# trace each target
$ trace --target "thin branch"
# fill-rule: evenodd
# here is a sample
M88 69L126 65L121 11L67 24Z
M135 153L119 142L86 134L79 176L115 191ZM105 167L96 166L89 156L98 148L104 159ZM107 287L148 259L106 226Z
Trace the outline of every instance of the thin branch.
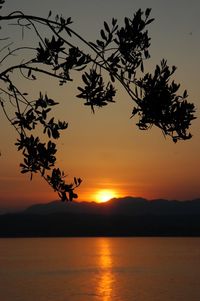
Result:
M14 95L8 92L2 88L0 86L0 89L3 93L8 94L6 95L10 97L8 98L16 98L13 96ZM29 103L26 99L26 102L25 102L22 100L18 98L19 101L25 105L26 105ZM21 93L19 94L22 96L23 96ZM25 99L24 96L23 98Z
M5 49L13 44L13 42L10 42L10 43L4 46L0 51L1 52ZM1 60L0 62L1 64Z
M40 34L35 25L32 21L29 20L29 21L33 27L36 33L36 34L39 38L43 45L45 45L45 44Z
M7 80L10 84L10 86L14 94L14 99L15 97L17 107L18 113L21 113L19 103L18 97L17 96L15 87L12 83L8 76L7 75Z
M0 100L0 103L5 116L6 116L7 119L10 123L15 129L20 136L20 132L17 127L13 124L12 119L11 120L7 113L4 106L3 102Z
M19 65L12 66L7 69L1 73L0 74L0 78L4 77L6 74L16 69L25 69L37 72L42 73L46 75L60 79L71 80L69 79L68 79L60 75L58 75L54 73L52 73L43 69L42 69L35 67L28 66L23 64L24 65L19 64Z
M11 55L13 55L14 52L21 50L37 50L33 47L27 47L29 46L25 47L20 47L15 49L11 51L9 51L9 53L3 57L1 61L0 62L1 65L2 63L5 59ZM4 47L5 48L8 46Z

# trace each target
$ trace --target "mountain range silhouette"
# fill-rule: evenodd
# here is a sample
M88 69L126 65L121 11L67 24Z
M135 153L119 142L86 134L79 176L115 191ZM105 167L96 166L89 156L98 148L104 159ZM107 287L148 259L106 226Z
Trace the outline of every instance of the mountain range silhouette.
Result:
M45 214L59 213L87 214L120 215L128 216L145 215L169 215L187 215L200 214L200 199L191 200L187 201L176 201L178 200L171 201L163 199L148 200L143 198L128 197L121 198L114 198L109 201L104 203L88 202L70 202L66 203L55 201L45 204L36 204L31 206L24 211L24 213Z
M29 207L20 213L16 213L0 215L0 237L61 237L84 236L200 236L200 199L188 201L170 201L162 199L152 200L147 200L143 198L126 197L124 198L115 198L106 203L84 202L73 202L63 203L58 201L54 201L47 204L36 204Z

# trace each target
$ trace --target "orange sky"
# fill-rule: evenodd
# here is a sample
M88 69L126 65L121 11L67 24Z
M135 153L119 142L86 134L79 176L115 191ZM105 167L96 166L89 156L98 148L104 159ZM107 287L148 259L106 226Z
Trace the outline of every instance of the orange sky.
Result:
M200 126L200 117L195 121L191 129L194 137L189 141L174 144L169 138L165 139L159 130L153 129L146 132L138 130L135 125L137 119L130 119L133 104L121 87L117 85L116 103L99 110L93 115L89 108L84 106L81 100L77 99L76 81L72 86L59 87L50 80L42 79L37 87L25 86L35 97L39 88L53 98L60 101L60 108L56 109L57 117L69 122L69 126L58 143L58 162L71 180L74 176L81 177L83 182L77 191L80 200L93 201L98 190L105 189L111 189L119 196L141 196L149 199L158 198L179 199L183 200L196 198L200 197L200 162L199 158L200 148L199 130ZM182 89L187 88L190 96L190 100L194 102L199 110L198 100L200 99L199 84L200 21L196 11L200 9L200 5L197 0L192 2L178 1L182 6L182 10L176 10L172 1L157 5L157 1L135 1L135 6L132 5L132 1L109 1L108 8L97 1L87 0L90 10L89 14L78 0L68 4L62 0L59 8L55 6L54 1L48 1L48 10L52 9L63 13L65 9L75 22L74 28L81 30L91 40L96 38L95 33L103 22L114 16L122 19L125 15L130 16L130 12L135 10L139 7L153 7L152 15L157 19L149 30L152 41L151 53L152 59L148 67L150 69L163 58L167 58L170 65L175 64L178 68L175 79L182 84ZM10 207L27 206L34 203L51 201L57 199L57 195L37 175L31 183L28 176L20 174L19 167L21 156L17 153L14 145L15 137L15 132L7 123L0 110L1 125L0 138L0 149L1 153L0 162L0 208ZM41 6L41 1L34 1L34 7L30 7L32 2L19 0L18 7L30 13L40 11L44 16L47 8ZM10 2L7 6L7 10L15 9L14 4ZM170 25L168 18L170 13ZM198 109L197 116L200 114Z

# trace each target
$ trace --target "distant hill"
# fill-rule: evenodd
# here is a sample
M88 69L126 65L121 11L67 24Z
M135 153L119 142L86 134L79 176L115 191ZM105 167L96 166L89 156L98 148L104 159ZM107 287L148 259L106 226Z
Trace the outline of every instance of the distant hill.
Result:
M142 198L124 197L126 198L115 198L106 203L97 204L97 203L82 202L62 203L57 201L46 204L40 204L31 206L21 213L5 214L0 216L0 237L43 237L62 236L66 237L73 236L200 236L200 199L182 202L180 201L154 200L149 201Z
M64 203L57 201L52 202L45 204L39 204L33 205L28 208L23 212L26 214L36 214L45 215L55 213L63 213L84 214L121 215L125 216L148 215L189 215L200 214L200 199L193 200L189 201L170 201L162 199L158 199L149 201L143 198L127 197L122 198L114 198L109 201L105 203L85 202L72 202Z

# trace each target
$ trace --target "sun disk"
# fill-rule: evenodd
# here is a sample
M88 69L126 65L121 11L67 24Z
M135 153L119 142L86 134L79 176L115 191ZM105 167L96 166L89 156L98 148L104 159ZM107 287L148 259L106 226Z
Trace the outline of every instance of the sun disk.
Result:
M116 193L113 190L109 189L101 189L103 190L99 190L96 194L95 197L96 201L100 203L109 201L111 199L115 197L116 197Z

